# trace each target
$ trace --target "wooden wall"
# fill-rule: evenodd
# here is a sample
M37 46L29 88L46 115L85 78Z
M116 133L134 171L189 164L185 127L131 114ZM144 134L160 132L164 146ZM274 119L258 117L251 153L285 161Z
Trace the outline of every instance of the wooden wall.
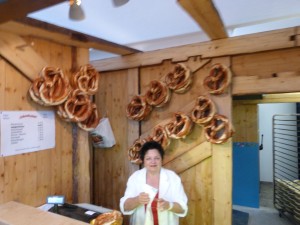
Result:
M86 133L79 130L70 123L64 122L57 117L55 120L55 148L36 152L6 157L0 157L0 203L11 201L16 201L33 206L38 206L45 204L47 195L65 195L68 202L76 201L86 202L90 201L89 147ZM21 37L7 33L1 33L0 44L0 109L4 111L24 111L55 110L51 107L43 107L33 102L27 93L32 79L38 76L38 74L44 66L52 66L62 68L67 75L74 69L74 64L88 63L88 51L85 49L73 49L69 46L65 46L54 43L48 40ZM78 133L77 138L73 140L73 134L76 130ZM80 158L80 163L74 164L74 160ZM78 186L74 185L75 181ZM73 53L77 51L77 55Z
M265 93L295 92L300 90L299 82L300 76L299 60L300 52L298 45L298 29L291 28L277 31L263 33L184 46L144 53L140 53L118 58L109 59L92 62L94 66L100 70L104 79L102 84L104 88L96 98L97 102L107 114L111 120L118 144L110 149L95 149L95 172L97 170L94 199L96 204L118 209L119 199L124 193L127 179L133 171L139 168L130 164L127 158L127 150L134 139L148 134L155 125L162 123L176 110L188 112L190 104L197 95L206 94L200 83L212 64L220 62L230 67L233 73L232 85L228 93L221 96L211 96L216 103L219 112L229 117L236 127L233 141L257 141L257 135L248 131L243 126L251 127L252 132L257 128L255 113L257 107L245 107L235 103L233 114L232 96ZM172 141L171 146L167 151L164 166L177 172L181 177L189 199L189 214L181 220L180 224L230 225L232 221L232 139L221 145L213 145L204 140L202 127L195 126L192 132L186 139ZM165 108L153 110L150 118L139 125L137 122L128 120L125 116L125 109L130 99L134 94L143 93L151 80L160 78L169 71L176 62L183 62L193 68L200 62L204 63L203 67L195 72L192 90L182 95L173 94L171 101ZM122 88L120 88L119 78L122 83ZM126 87L128 92L123 92ZM114 196L109 195L114 192Z

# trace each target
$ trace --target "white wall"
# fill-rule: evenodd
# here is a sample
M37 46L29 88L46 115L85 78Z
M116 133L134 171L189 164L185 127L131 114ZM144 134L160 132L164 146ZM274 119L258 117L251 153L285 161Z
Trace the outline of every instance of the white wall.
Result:
M260 173L260 181L273 182L273 156L272 147L273 149L272 140L272 118L274 114L292 114L296 113L296 103L269 103L267 104L258 104L259 132L259 139L260 137L259 145L261 142L261 135L264 134L263 141L263 150L261 150L259 154L260 160L259 159Z

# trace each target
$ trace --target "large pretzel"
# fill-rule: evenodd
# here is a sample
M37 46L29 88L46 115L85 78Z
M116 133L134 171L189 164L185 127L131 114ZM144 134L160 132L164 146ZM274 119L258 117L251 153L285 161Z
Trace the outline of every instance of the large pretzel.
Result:
M28 91L30 96L33 101L41 105L46 105L46 103L41 99L40 92L39 90L44 81L43 78L39 77L37 78L32 82L30 86L29 91Z
M151 138L152 140L157 142L160 143L164 150L166 150L170 144L171 141L170 140L164 127L160 125L156 125L158 126L154 127L153 131L151 135Z
M150 88L146 93L145 97L148 104L157 107L161 107L165 105L170 99L170 90L166 85L166 84L162 82L157 80L154 80L150 82Z
M145 96L135 95L131 100L126 109L126 113L127 117L133 120L135 120L140 121L144 119L148 116L152 109L152 108L146 101Z
M233 132L233 130L228 118L223 115L217 114L215 114L211 121L204 127L205 136L208 141L215 144L220 144L225 142L232 136Z
M183 93L187 91L190 87L192 82L192 74L190 70L183 64L181 63L177 63L173 71L168 73L165 77L165 82L170 89L177 93Z
M74 88L75 89L79 89L84 93L91 95L95 94L98 90L100 75L98 72L92 65L88 64L87 65L81 66L78 72L74 74L71 80L71 83Z
M189 116L183 113L179 112L175 113L174 113L173 119L170 122L165 125L165 129L169 138L175 139L179 139L184 138L189 134L192 128L193 124L193 123Z
M196 123L197 124L203 125L207 123L212 119L216 112L216 108L214 103L212 100L205 96L199 96L196 101L196 103L193 109L192 108L191 117L192 121Z
M85 120L89 117L92 112L92 105L89 96L85 94L78 89L72 91L69 97L64 104L64 108L68 116L72 122L80 122Z
M100 117L98 112L97 107L95 103L91 103L92 111L88 118L83 121L77 123L80 128L86 131L91 131L95 129L98 125L100 120Z
M225 91L228 87L231 81L231 76L232 78L231 72L227 67L223 65L218 63L218 64L213 65L210 71L208 76L204 79L203 84L206 89L212 94L221 94L225 92Z
M128 150L128 158L131 163L136 164L138 165L142 163L142 161L140 157L140 150L143 145L145 142L145 140L140 139L136 139L138 140L135 140L133 144Z
M62 104L68 97L71 91L68 79L65 76L62 70L58 68L50 67L44 67L40 73L38 78L34 80L29 89L29 93L32 99L39 104L49 106Z

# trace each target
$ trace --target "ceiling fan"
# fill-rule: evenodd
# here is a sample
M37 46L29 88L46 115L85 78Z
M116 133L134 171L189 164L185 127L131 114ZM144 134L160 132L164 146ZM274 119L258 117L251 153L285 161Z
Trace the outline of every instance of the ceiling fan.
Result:
M85 17L84 11L83 10L81 6L81 0L69 0L70 4L69 13L69 17L70 19L79 21L84 19ZM130 1L128 0L112 0L114 6L117 7L121 6Z

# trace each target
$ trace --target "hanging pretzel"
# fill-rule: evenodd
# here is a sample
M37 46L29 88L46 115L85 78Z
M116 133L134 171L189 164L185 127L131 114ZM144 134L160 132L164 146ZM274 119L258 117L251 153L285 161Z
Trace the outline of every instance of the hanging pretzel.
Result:
M166 150L170 144L171 141L170 140L164 127L159 125L157 126L153 129L152 135L151 133L151 138L152 140L157 142L160 143L164 150Z
M98 72L92 65L88 64L87 65L81 66L78 72L74 74L71 80L71 83L74 89L78 89L85 93L89 95L93 95L98 91L98 87L99 83L100 75Z
M140 150L143 145L145 142L144 140L138 139L136 140L135 140L133 144L128 150L128 158L131 163L136 164L138 165L142 163L142 160L140 158Z
M218 64L213 65L213 66L210 71L208 76L204 79L203 83L204 87L208 90L210 94L214 94L218 95L224 93L225 91L228 87L231 81L231 76L232 78L231 72L228 68L223 65L218 63Z
M165 82L170 89L177 93L183 93L187 91L190 87L192 82L192 74L190 70L183 64L182 63L178 63L175 67L173 71L168 73L165 77Z
M86 131L91 131L95 129L98 125L100 120L100 117L98 112L97 107L95 103L91 103L92 111L90 115L86 119L82 121L77 123L80 128Z
M64 108L68 116L72 122L80 122L85 120L89 117L92 112L92 105L89 96L85 94L78 89L72 91L69 97L65 103L64 104Z
M154 80L150 82L150 88L146 93L145 97L148 104L157 107L161 107L165 105L170 99L171 94L169 89L166 85L166 84L162 82L157 80Z
M68 79L64 75L62 70L58 68L50 67L44 67L40 73L38 78L34 80L29 89L29 93L32 99L39 104L49 106L62 104L68 97L71 91Z
M192 128L193 124L189 116L185 115L184 113L178 112L176 114L175 112L173 118L170 122L165 125L165 129L167 134L169 138L175 139L179 139L184 138L189 134Z
M28 91L30 96L33 101L41 105L46 105L46 103L41 99L40 92L39 90L44 81L43 78L39 77L38 78L34 80L30 86L29 91Z
M214 144L220 144L225 142L232 136L233 132L233 130L229 121L227 117L223 116L225 115L216 114L212 119L204 128L205 136L208 141Z
M210 121L212 119L216 112L216 108L214 103L212 100L205 96L199 96L196 101L196 103L193 109L192 108L191 117L192 121L196 123L196 124L203 125Z
M148 116L152 109L152 108L146 101L145 96L140 96L136 95L138 96L134 96L128 105L126 109L126 113L127 117L133 120L135 120L140 121L144 119Z

